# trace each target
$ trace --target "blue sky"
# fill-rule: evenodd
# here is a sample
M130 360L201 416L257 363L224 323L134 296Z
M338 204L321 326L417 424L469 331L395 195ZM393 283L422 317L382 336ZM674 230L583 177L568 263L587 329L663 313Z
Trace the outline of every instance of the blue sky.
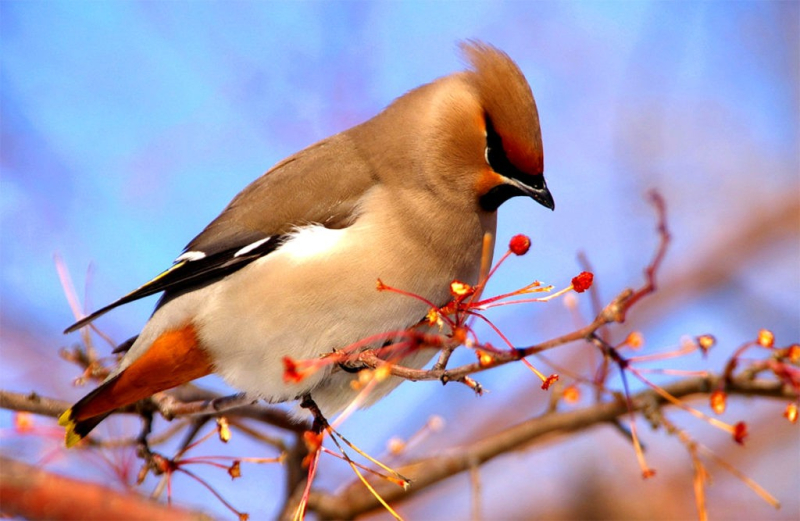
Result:
M38 363L53 363L53 376L40 384L41 391L78 398L82 391L68 386L75 370L57 360L57 348L72 342L59 333L72 319L54 270L53 253L62 255L82 294L90 265L88 297L94 308L109 302L160 272L239 190L285 156L374 115L402 92L462 67L456 44L462 38L479 38L498 46L516 60L531 83L542 121L547 179L558 206L553 214L527 201L515 200L501 208L499 245L516 233L529 233L534 245L529 255L508 265L493 284L496 292L517 287L534 278L562 287L579 271L575 253L587 252L606 298L638 282L655 244L652 213L643 196L649 188L659 188L668 202L674 241L662 276L668 303L649 302L630 326L643 328L650 347L675 345L681 336L712 332L729 352L762 327L773 329L782 345L800 339L800 222L784 234L740 251L719 251L740 231L800 196L798 153L798 3L786 2L0 2L0 139L0 344L5 362L0 372L4 388L28 391ZM431 413L448 415L447 402L418 409L416 400L440 395L478 409L483 406L455 391L408 384L382 404L352 420L354 431L388 411L407 411L408 425L398 419L361 437L365 445L375 444ZM515 342L532 343L571 327L559 304L502 311L494 317ZM101 320L103 329L120 341L136 333L151 311L153 299L118 310ZM529 378L519 367L481 376L500 402L508 397L507 381ZM720 277L679 286L701 262L719 270ZM13 352L24 342L33 347L23 356ZM724 351L709 364L725 360Z

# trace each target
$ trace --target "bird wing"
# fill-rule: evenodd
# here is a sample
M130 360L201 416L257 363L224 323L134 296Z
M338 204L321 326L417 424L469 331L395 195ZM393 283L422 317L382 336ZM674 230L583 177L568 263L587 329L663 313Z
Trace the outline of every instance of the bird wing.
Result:
M240 269L257 259L273 252L286 240L287 235L298 227L313 224L334 228L346 228L356 219L360 199L376 181L372 166L359 155L347 133L342 133L317 143L279 163L237 195L218 217L190 242L171 267L143 285L108 305L83 318L66 329L65 333L72 332L87 325L103 314L119 306L159 292L166 292L159 305L174 296L222 278Z

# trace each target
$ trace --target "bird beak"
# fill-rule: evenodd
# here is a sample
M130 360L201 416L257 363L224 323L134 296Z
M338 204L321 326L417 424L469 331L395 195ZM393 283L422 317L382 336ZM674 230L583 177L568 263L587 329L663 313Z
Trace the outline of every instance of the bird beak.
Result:
M544 177L542 177L538 186L534 187L523 183L517 179L508 179L522 194L530 197L540 204L549 209L554 211L555 205L554 200L545 182Z

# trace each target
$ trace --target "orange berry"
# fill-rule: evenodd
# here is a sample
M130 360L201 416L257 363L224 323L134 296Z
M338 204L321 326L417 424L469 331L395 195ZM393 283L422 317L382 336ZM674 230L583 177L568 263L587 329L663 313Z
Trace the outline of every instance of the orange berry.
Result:
M784 417L792 423L797 423L798 415L798 407L796 403L791 403L787 405L787 406L784 412Z
M229 423L226 417L221 416L217 418L218 433L220 440L225 443L229 441L231 437L231 432Z
M767 348L772 348L774 345L774 334L770 331L766 329L761 329L758 334L758 339L757 341L760 346Z
M641 348L644 342L643 335L639 331L630 332L624 343L633 349L637 349Z
M19 433L24 433L31 432L34 428L34 418L32 414L27 412L16 412L14 415L14 426L15 430Z
M464 344L468 338L468 332L466 328L462 327L457 327L452 331L452 336L453 340L454 340L460 344Z
M392 437L387 443L387 448L390 454L395 455L395 456L401 453L405 450L406 444L401 438L397 437Z
M478 360L481 367L487 367L491 365L494 361L494 357L490 353L483 351L477 350L476 352L478 356Z
M305 431L303 434L303 440L306 446L310 453L317 451L321 447L323 439L323 433L316 433L312 431Z
M706 352L712 347L716 344L716 340L714 336L709 334L705 334L697 337L697 342L701 349Z
M726 406L726 400L727 396L725 392L720 390L717 390L712 393L710 397L710 401L711 407L715 414L719 415L725 412Z
M574 385L570 385L563 390L563 397L566 402L571 403L576 403L580 398L581 394L579 389Z
M469 284L454 280L450 285L451 294L458 299L462 299L474 293L474 289Z

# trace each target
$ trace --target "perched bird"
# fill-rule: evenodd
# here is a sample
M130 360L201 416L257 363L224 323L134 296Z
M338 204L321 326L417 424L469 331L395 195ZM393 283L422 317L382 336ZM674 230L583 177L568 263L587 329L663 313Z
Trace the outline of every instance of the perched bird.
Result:
M478 282L484 233L495 233L497 208L512 196L527 196L551 210L555 206L543 175L543 154L539 119L532 91L516 64L504 52L484 43L471 41L460 45L471 68L436 80L404 94L371 120L321 141L278 163L236 196L220 215L192 240L170 268L131 293L72 325L65 332L75 331L116 306L163 291L154 312L113 373L101 385L61 415L68 447L75 444L115 409L208 374L217 372L230 386L273 403L310 396L327 416L344 408L354 396L349 382L356 376L333 365L298 381L285 382L283 358L314 359L373 335L403 330L419 323L430 309L424 302L397 293L376 290L377 279L442 306L451 300L450 281ZM400 364L420 368L431 359L432 350L421 350L408 355ZM392 377L373 393L372 401L391 391L401 380Z

